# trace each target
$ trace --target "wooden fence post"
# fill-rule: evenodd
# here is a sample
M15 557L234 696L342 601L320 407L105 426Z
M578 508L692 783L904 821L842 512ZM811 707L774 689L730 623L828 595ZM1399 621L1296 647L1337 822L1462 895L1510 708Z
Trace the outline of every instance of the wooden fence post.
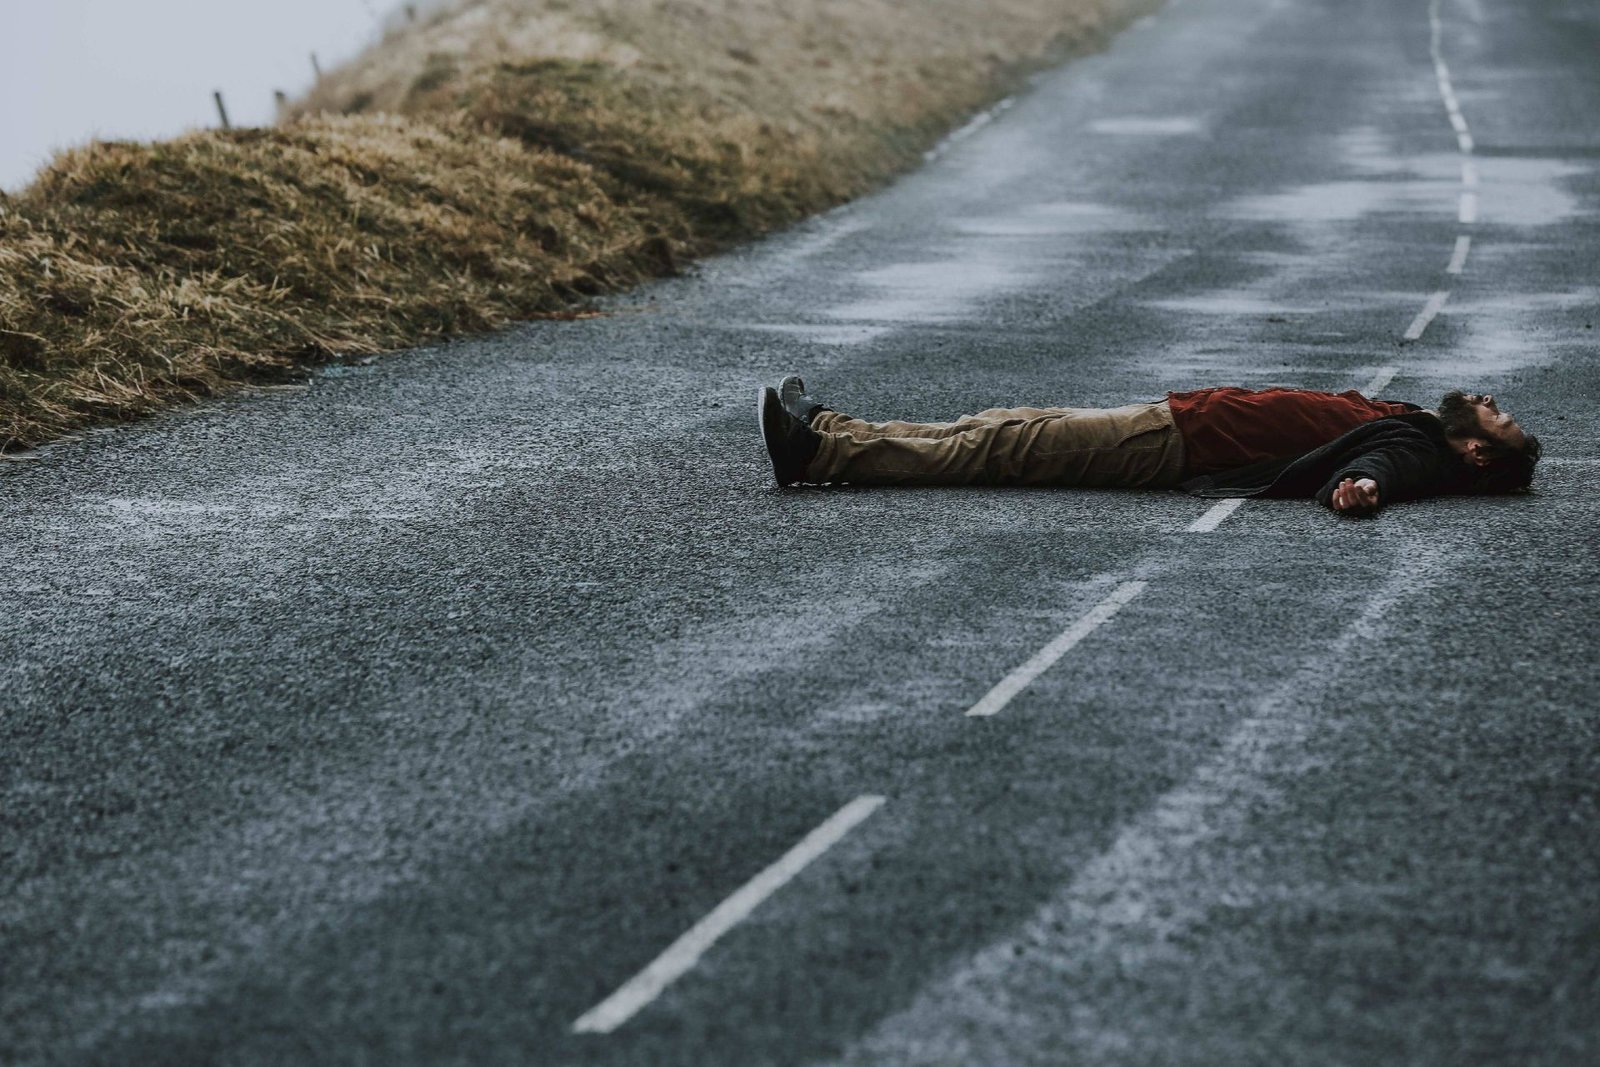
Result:
M231 129L231 125L229 119L224 103L222 94L219 89L213 93L215 104L220 119L221 127L225 130Z

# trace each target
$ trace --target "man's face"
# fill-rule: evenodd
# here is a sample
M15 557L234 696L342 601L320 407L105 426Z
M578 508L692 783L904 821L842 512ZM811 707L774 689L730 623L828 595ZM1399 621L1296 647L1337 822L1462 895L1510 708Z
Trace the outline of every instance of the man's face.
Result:
M1500 411L1492 394L1469 394L1463 394L1464 401L1476 410L1477 422L1483 436L1492 441L1514 448L1521 448L1526 442L1526 434L1511 415Z
M1438 412L1449 436L1460 439L1478 438L1513 449L1521 449L1526 443L1526 434L1511 416L1499 410L1492 395L1465 393L1453 389L1442 398Z

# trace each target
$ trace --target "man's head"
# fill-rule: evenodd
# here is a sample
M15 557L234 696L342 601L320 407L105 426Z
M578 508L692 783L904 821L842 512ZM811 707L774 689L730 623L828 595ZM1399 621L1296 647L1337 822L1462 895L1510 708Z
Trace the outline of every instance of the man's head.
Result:
M1511 415L1500 411L1493 396L1452 390L1443 396L1438 409L1438 414L1453 445L1467 464L1476 469L1474 492L1513 492L1528 488L1542 449L1537 438L1525 432Z

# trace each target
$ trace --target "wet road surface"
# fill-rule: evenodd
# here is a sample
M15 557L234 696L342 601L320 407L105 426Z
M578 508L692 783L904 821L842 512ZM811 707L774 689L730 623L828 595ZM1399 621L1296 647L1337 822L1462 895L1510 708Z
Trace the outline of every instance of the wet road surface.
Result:
M1595 269L1600 253L1600 8L1573 0L1182 0L1000 109L895 186L786 234L608 304L605 318L550 324L321 373L305 390L263 391L64 445L0 470L8 566L0 583L0 1062L298 1064L1592 1063L1600 1043L1600 723L1597 694ZM1111 405L1219 383L1363 390L1429 404L1453 385L1496 394L1546 445L1534 495L1425 501L1352 522L1302 502L1252 502L1225 512L1180 494L1018 490L773 489L750 412L755 387L792 371L853 415L941 420L1001 403ZM984 716L966 712L1047 649L1057 654Z

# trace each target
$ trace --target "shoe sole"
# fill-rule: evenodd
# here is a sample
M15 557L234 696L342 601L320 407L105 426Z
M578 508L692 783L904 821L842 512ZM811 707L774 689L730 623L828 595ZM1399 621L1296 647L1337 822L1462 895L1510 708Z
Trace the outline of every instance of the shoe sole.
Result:
M773 472L774 480L780 488L792 483L795 479L791 478L786 481L779 465L778 454L785 445L781 418L786 414L777 391L771 387L764 387L758 390L757 403L758 424Z
M798 411L790 407L787 397L789 392L790 383L794 383L794 392L799 396L804 396L805 390L803 379L796 375L784 376L777 387L780 402L788 414L809 426L810 421L803 411Z

